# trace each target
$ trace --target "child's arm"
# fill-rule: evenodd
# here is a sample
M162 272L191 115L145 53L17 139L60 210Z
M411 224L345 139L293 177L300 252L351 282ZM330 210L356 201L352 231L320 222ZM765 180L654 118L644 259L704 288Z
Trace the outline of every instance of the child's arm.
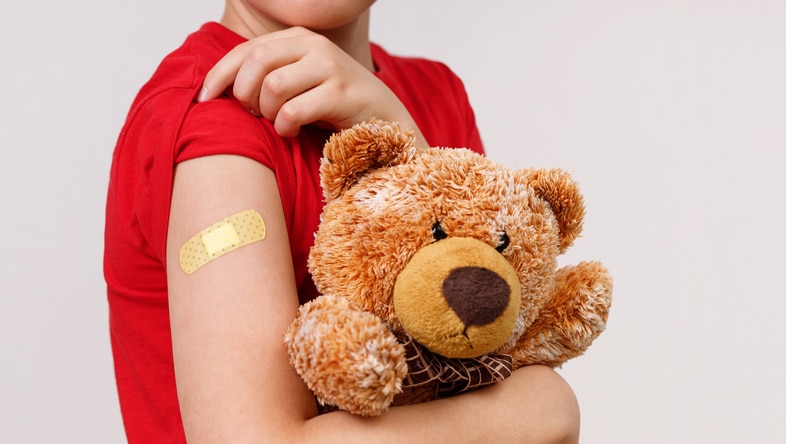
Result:
M578 408L572 391L553 370L543 367L527 367L518 370L505 382L452 398L411 406L394 408L377 418L361 418L340 411L316 417L315 400L289 364L282 338L298 307L285 222L273 172L255 161L240 156L220 155L185 161L176 170L168 238L168 268L172 333L178 393L186 435L190 443L325 442L377 442L576 442L578 434ZM220 256L189 275L180 269L179 248L196 233L222 219L245 209L254 209L263 217L267 230L265 239Z
M372 117L397 122L405 129L415 132L416 144L423 148L429 147L418 127L404 106L391 90L373 74L373 61L358 62L326 37L300 27L294 27L260 36L235 47L207 74L199 101L216 98L232 85L232 93L249 111L275 122L276 131L284 137L296 135L301 126L313 123L326 124L335 129L344 129Z

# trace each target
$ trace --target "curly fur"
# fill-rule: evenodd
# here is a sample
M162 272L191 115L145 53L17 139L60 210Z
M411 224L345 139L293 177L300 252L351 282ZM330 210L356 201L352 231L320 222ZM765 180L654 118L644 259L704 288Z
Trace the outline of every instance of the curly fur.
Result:
M364 415L376 415L399 400L414 399L405 393L394 397L406 372L403 351L396 347L395 335L407 334L394 305L396 282L415 254L443 238L468 238L498 250L514 271L518 312L505 339L494 352L512 355L514 367L537 363L556 366L583 353L605 327L611 302L612 280L599 262L587 262L557 269L557 259L581 233L584 214L583 198L569 174L559 169L510 169L466 149L413 149L411 134L401 131L397 125L374 120L334 135L326 145L321 171L326 203L309 260L309 269L322 296L303 307L286 338L294 366L321 402ZM437 313L444 308L437 300L428 313ZM454 317L425 322L456 322Z

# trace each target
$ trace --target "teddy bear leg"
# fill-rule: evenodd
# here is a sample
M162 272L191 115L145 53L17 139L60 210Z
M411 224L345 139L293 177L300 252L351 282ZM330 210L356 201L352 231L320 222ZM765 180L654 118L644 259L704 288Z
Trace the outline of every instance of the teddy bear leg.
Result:
M522 336L512 353L515 367L530 364L542 364L557 368L571 358L581 355L605 328L611 303L612 279L606 269L598 262L582 262L577 265L560 268L556 273L554 290L550 300L541 310L538 317Z
M407 372L404 348L388 330L380 319L370 313L355 309L343 298L327 295L323 295L301 307L295 320L286 333L285 340L291 363L321 404L333 405L352 413L367 416L379 415L389 406L393 398L401 389L401 382Z

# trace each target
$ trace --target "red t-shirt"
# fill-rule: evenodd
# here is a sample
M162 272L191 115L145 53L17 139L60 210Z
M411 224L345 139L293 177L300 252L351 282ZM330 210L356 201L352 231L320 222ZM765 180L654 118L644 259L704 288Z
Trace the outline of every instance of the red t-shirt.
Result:
M195 98L208 71L223 55L245 39L217 23L208 23L187 38L183 45L165 58L149 81L144 85L133 103L115 148L110 176L106 213L104 271L108 292L110 330L119 397L128 440L133 443L185 442L175 386L167 296L166 263L166 238L174 165L185 160L213 154L237 154L256 160L275 172L286 218L301 303L315 297L315 291L306 267L306 259L313 240L323 203L318 171L322 148L331 132L311 126L304 127L297 138L283 138L277 135L270 121L253 117L234 100L224 97L204 103L196 103ZM421 59L394 57L372 44L372 54L380 79L403 101L431 146L466 147L482 152L482 145L463 84L445 65Z

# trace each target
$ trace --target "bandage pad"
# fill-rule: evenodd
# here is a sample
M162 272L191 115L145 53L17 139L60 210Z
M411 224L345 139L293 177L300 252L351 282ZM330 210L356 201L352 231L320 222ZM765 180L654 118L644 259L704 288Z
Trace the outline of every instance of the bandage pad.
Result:
M264 239L266 234L265 224L260 214L253 210L247 210L235 214L205 229L187 241L180 249L180 265L185 273L190 274L214 259L238 248Z

